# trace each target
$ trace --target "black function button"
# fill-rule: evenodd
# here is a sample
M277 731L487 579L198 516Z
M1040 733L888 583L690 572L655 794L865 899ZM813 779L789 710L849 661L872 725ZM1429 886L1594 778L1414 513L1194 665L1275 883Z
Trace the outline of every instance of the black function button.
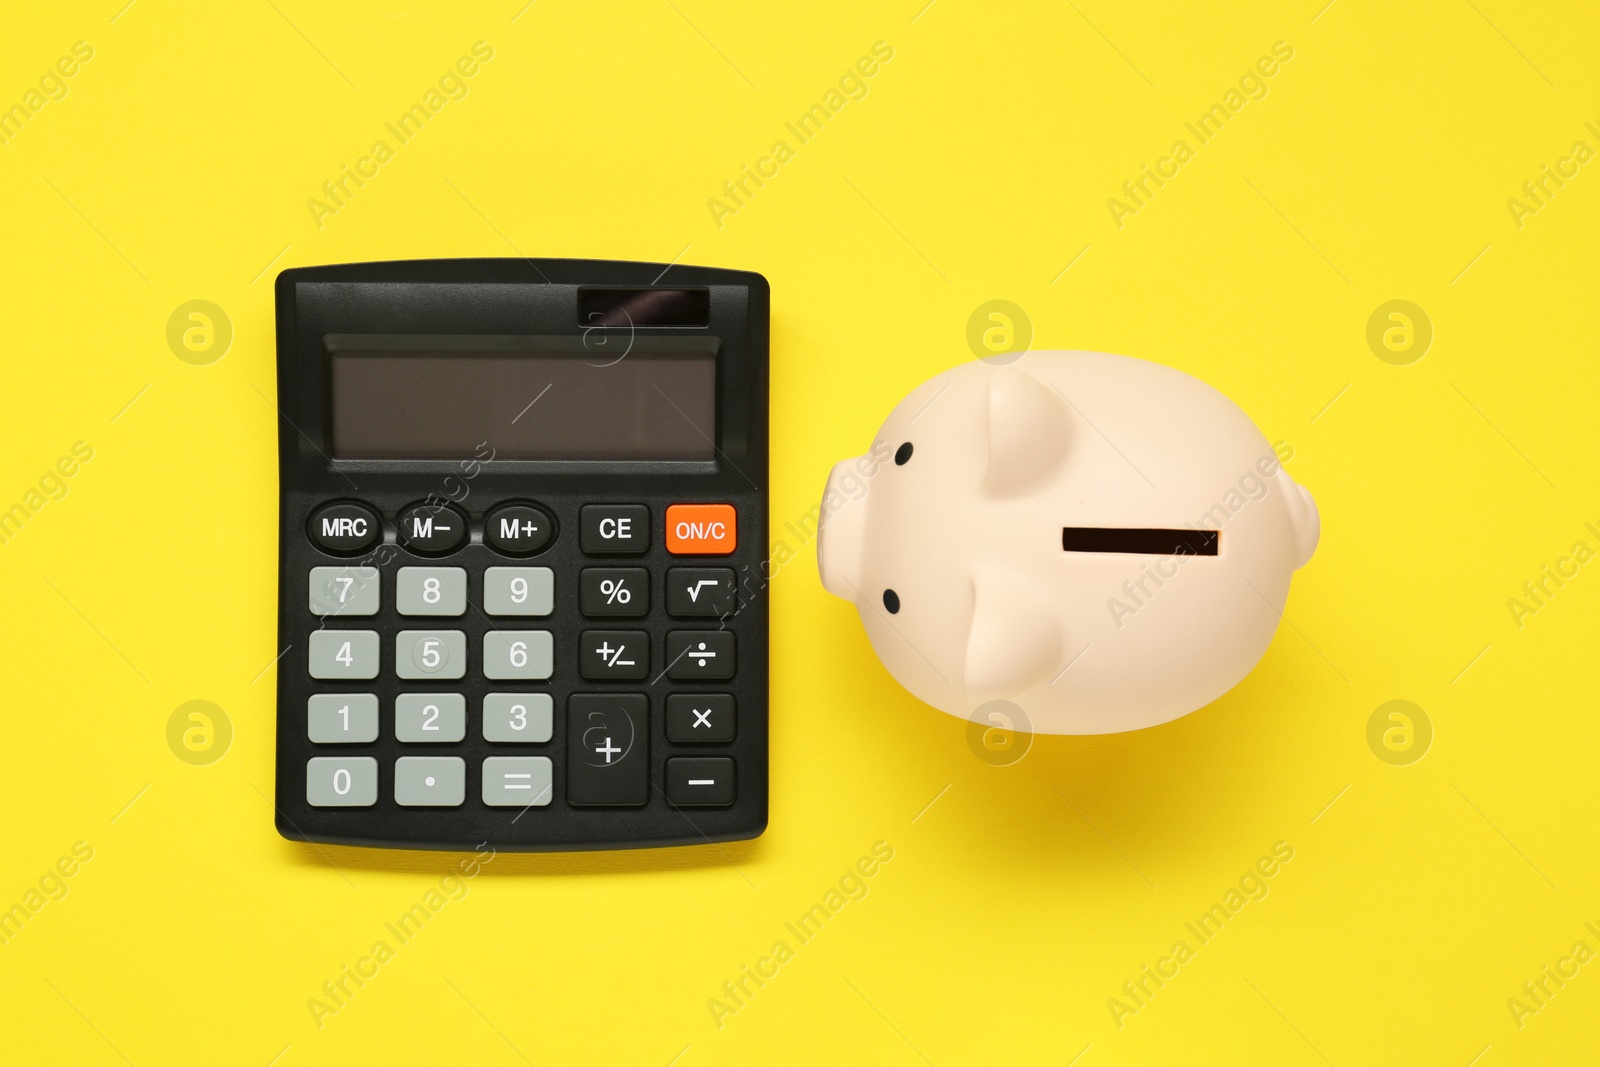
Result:
M338 555L359 553L377 542L381 535L381 520L374 511L362 504L348 503L335 503L322 506L313 512L308 525L309 538L319 548L328 553Z
M645 631L599 631L591 630L582 632L580 640L580 673L583 678L593 680L637 680L646 678L649 670L649 637Z
M668 677L674 680L723 679L733 678L735 671L735 640L732 632L720 631L670 631L666 637L665 651Z
M666 760L666 797L671 804L681 807L724 807L733 804L736 798L735 763L730 757L680 757Z
M584 552L598 554L641 554L649 548L650 519L648 509L642 505L586 505L580 511L580 543Z
M485 543L501 553L514 556L531 555L549 545L553 532L553 522L543 510L535 506L518 504L502 506L490 512L485 518L483 536Z
M397 531L400 544L410 550L420 554L443 554L454 550L466 540L468 531L466 518L448 505L416 504L401 511L397 519Z
M669 614L675 617L699 617L724 618L734 615L738 609L734 571L729 568L669 568L666 579L667 606Z
M730 743L735 738L735 702L732 694L671 694L666 699L666 732L668 740L677 743Z
M584 615L594 617L620 616L633 617L647 615L649 608L649 572L643 567L595 567L583 569L580 573L579 592L580 610Z
M567 800L574 806L642 806L649 800L648 721L648 698L642 694L574 694L568 698L567 743Z

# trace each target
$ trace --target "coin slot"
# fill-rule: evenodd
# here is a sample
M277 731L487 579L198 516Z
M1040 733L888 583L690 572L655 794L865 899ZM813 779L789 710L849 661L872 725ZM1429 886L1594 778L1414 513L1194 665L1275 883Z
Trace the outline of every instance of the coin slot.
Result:
M1065 527L1063 531L1063 549L1068 552L1216 556L1219 552L1220 532L1208 530L1127 528Z

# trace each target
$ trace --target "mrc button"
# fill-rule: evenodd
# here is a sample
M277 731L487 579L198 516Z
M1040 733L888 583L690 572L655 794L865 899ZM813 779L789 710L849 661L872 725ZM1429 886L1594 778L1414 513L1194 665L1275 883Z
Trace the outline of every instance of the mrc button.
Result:
M539 508L529 505L506 505L493 510L484 519L483 540L497 551L509 555L530 555L545 547L551 539L553 528L552 520Z
M584 552L598 554L641 554L649 548L649 510L644 505L586 505L580 509L580 543Z
M315 545L330 554L350 554L362 552L377 541L381 534L381 522L377 514L365 505L353 503L335 503L322 506L312 514L308 528L309 536Z
M666 545L671 554L725 555L733 552L737 543L737 525L735 509L729 504L678 504L667 507L666 515Z
M440 554L452 551L466 539L468 531L465 516L445 505L419 503L403 509L397 517L397 532L400 543L409 550L422 554Z

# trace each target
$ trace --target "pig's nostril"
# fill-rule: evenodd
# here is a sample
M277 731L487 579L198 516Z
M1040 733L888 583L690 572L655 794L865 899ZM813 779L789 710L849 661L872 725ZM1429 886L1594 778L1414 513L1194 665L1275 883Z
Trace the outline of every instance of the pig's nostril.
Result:
M888 612L895 615L900 609L900 601L898 596L894 590L890 589L886 589L882 596L884 605Z
M897 450L894 457L895 465L904 465L911 457L913 451L913 447L912 443L908 441L903 443Z

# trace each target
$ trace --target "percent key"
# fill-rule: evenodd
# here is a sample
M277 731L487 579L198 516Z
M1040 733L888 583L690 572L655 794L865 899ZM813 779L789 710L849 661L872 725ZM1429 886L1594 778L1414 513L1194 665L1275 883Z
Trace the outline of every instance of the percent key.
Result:
M586 617L639 617L648 614L650 601L649 574L645 568L620 567L616 568L585 568L580 575L580 610Z

